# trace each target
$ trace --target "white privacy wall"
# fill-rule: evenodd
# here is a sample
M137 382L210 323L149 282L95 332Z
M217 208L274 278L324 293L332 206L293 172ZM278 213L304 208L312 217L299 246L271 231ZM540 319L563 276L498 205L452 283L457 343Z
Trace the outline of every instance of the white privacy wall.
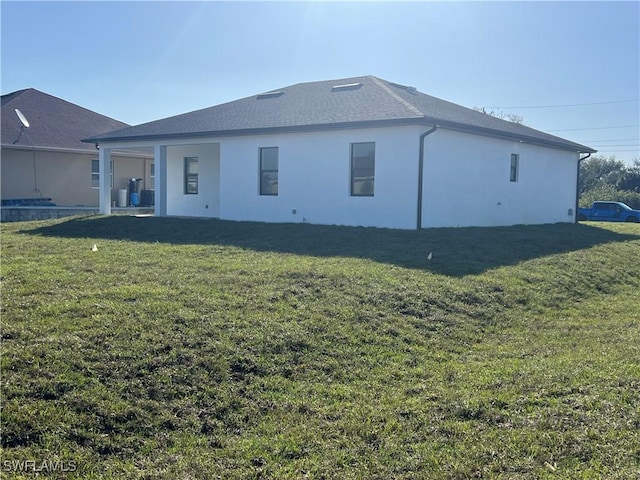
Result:
M359 226L372 226L410 229L416 227L418 150L420 128L406 127L359 129L346 129L337 131L223 138L220 144L220 219L247 220L270 222L302 222ZM357 142L375 142L375 195L371 197L350 197L350 145ZM260 147L278 147L279 189L277 196L259 196L259 151Z
M424 185L423 196L423 227L489 226L571 222L575 219L569 212L575 209L577 153L511 141L438 129L425 139ZM510 182L511 153L519 154L518 182Z

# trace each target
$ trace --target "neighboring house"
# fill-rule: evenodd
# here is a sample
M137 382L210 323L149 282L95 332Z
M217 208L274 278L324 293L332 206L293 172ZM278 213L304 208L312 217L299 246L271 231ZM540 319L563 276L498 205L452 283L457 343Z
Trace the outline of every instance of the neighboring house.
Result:
M50 198L57 206L99 206L99 188L98 151L95 144L82 143L83 138L123 128L128 125L34 89L25 89L1 96L1 199ZM152 169L153 157L147 153L123 152L114 152L111 158L112 166L109 181L109 202L117 200L118 189L126 188L129 178L143 178L141 188L152 188ZM21 113L24 119L20 119L16 109Z
M427 227L478 226L571 222L575 220L578 163L581 153L594 153L591 148L420 93L416 89L369 76L298 84L228 103L116 131L84 140L90 143L100 142L100 167L106 168L114 148L153 147L156 167L156 215L174 215L271 222L301 222L414 229ZM108 190L101 200L101 213L110 213L110 198Z

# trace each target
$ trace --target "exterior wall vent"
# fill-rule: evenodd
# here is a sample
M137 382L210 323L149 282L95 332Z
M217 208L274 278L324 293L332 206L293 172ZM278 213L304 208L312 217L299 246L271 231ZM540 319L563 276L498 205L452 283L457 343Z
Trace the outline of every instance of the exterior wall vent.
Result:
M361 83L353 83L349 84L346 84L333 86L331 89L332 92L337 91L352 90L360 88L363 84Z

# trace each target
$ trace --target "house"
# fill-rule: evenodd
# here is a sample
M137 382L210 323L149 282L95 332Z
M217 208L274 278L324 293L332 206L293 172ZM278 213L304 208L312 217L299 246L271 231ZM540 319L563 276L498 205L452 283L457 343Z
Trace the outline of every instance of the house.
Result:
M371 76L351 78L297 84L212 107L87 138L87 143L100 143L100 167L103 172L115 149L146 147L154 148L156 216L174 215L271 222L301 222L410 229L430 227L535 224L575 221L578 164L582 153L591 154L596 150L519 124L506 121L419 92L415 89ZM110 214L109 189L101 195L100 212Z
M99 206L99 172L98 151L95 144L83 143L83 138L127 127L128 125L31 88L3 95L1 101L1 195L3 200L14 199L50 198L56 206ZM143 178L141 188L152 187L152 168L153 156L148 153L114 151L111 157L108 195L110 204L117 199L118 189L126 188L129 178Z

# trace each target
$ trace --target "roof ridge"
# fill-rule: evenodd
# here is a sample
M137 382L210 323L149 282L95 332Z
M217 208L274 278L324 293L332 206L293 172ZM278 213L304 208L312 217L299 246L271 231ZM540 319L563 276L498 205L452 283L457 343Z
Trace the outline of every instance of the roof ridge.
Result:
M46 98L50 101L64 104L83 111L87 114L103 118L104 119L118 123L123 125L123 128L131 126L130 124L93 110L79 104L32 87L30 87L2 95L3 107L7 105L11 102L25 94L29 94L29 97L24 97L30 99L35 97L38 98Z
M420 110L409 102L400 97L400 96L391 90L388 86L384 84L382 80L374 76L370 76L371 80L380 87L393 98L406 107L411 111L417 115L415 116L425 117L425 114Z
M23 89L12 92L7 93L2 95L1 98L3 106L6 105L14 100L29 90L30 90L28 87L27 89Z
M20 89L15 91L2 94L2 97L4 97L21 94L29 90L34 90L34 88L30 87L22 89Z
M357 76L344 77L338 78L328 79L309 81L305 81L299 82L289 85L285 87L281 87L281 89L296 87L304 85L315 85L325 83L331 83L347 81L356 80L360 80L372 77L369 75L359 75Z

